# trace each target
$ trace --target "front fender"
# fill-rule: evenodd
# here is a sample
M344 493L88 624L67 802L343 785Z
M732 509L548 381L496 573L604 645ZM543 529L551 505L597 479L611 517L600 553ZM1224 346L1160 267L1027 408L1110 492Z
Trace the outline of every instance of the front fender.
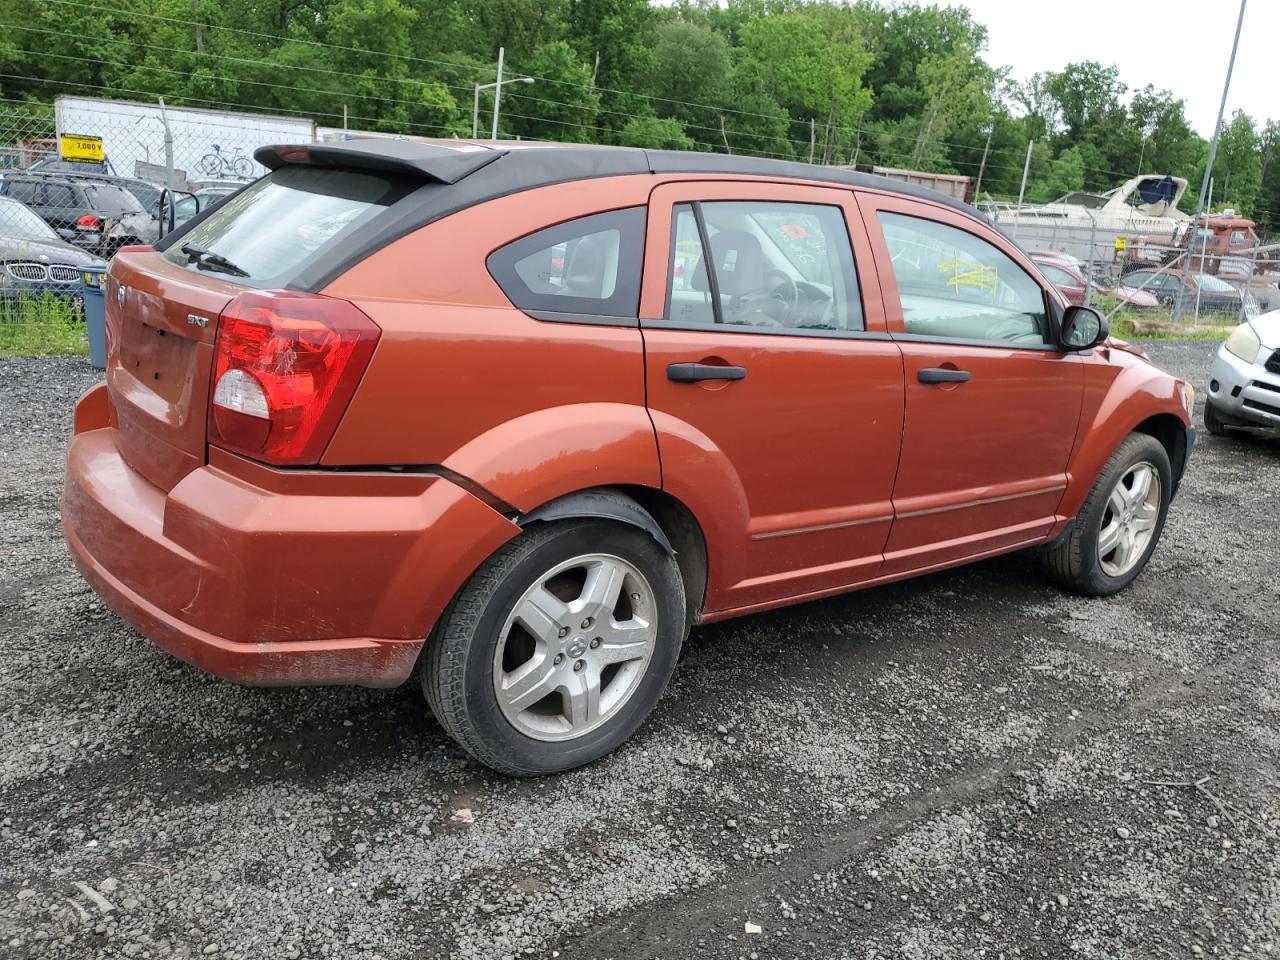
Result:
M472 440L445 459L443 466L472 481L492 496L524 513L563 495L585 489L605 486L632 485L660 488L662 480L654 429L644 406L619 403L582 403L542 409L503 423Z
M1068 472L1070 480L1059 510L1061 517L1074 517L1079 511L1107 460L1120 444L1143 422L1157 416L1173 416L1185 427L1190 426L1190 419L1183 406L1180 392L1182 381L1144 360L1119 351L1110 351L1111 359L1105 362L1099 358L1087 365L1085 388L1080 425Z

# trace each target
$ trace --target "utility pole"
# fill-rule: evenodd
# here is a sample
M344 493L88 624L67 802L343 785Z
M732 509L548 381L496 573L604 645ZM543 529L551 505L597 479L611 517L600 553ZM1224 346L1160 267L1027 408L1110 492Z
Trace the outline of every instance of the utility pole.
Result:
M1201 215L1204 210L1224 117L1229 90L1246 8L1247 0L1241 0L1236 29L1223 88L1219 111L1211 142L1205 170L1195 213L1191 221L1193 230L1198 228ZM1185 288L1185 283L1179 286L1179 293L1175 303L1173 321L1179 320L1182 314Z
M981 160L974 193L975 204L979 200L981 192L981 187L991 141L994 130L994 123L987 135Z
M195 19L195 44L197 53L204 53L204 48L202 26L199 17L200 0L192 0Z
M498 137L498 131L501 89L503 80L502 77L503 72L505 48L500 46L499 50L497 66L497 78L494 91L495 99L492 122L492 126L491 139L496 140Z
M814 118L811 116L810 125L810 142L808 158L808 161L811 165L813 162L815 146L815 127Z
M1028 144L1024 167L1017 206L1017 213L1020 214L1023 204L1034 143L1034 138ZM1013 239L1016 239L1020 223L1020 215L1015 220L1014 224Z

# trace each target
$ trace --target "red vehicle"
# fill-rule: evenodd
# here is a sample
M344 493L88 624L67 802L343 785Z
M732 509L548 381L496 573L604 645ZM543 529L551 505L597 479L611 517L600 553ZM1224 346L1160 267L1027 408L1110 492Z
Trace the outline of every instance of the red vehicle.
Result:
M107 379L78 402L63 504L64 533L80 571L109 604L162 648L201 668L244 683L398 685L415 673L443 727L482 762L517 775L562 770L597 758L628 738L659 700L689 626L883 583L1034 546L1057 581L1083 594L1110 595L1136 578L1154 549L1192 444L1190 386L1108 341L1098 314L1069 304L1018 248L963 205L923 189L852 172L734 157L598 148L377 141L259 149L269 175L150 246L121 250L107 275Z
M1072 304L1083 305L1089 284L1080 266L1075 262L1060 256L1031 252L1030 256L1044 275ZM1144 290L1132 289L1122 286L1105 286L1095 282L1094 291L1112 297L1132 310L1147 310L1156 308L1159 304L1158 299Z

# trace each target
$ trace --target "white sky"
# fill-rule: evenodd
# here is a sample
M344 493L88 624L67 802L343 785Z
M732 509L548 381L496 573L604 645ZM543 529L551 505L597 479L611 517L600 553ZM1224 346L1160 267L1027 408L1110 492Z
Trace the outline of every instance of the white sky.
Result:
M965 6L989 31L986 59L995 66L1010 66L1015 79L1024 80L1034 73L1060 69L1068 63L1092 59L1118 68L1121 81L1134 91L1150 83L1186 101L1186 114L1193 128L1204 137L1210 136L1217 113L1239 8L1237 0L1160 0L1156 3L1125 3L1114 0L1074 0L1068 3L1045 0L935 0L945 6ZM1260 127L1269 116L1280 119L1276 80L1280 77L1280 0L1248 0L1240 42L1225 115L1242 108Z

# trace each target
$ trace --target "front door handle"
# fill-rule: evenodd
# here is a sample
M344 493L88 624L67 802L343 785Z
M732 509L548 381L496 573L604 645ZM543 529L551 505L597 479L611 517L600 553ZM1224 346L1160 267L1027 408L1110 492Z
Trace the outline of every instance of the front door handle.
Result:
M952 383L967 382L972 378L969 371L945 368L923 368L918 371L918 378L919 382L927 384Z
M675 382L695 382L711 380L743 380L747 376L745 367L691 362L693 363L670 363L667 368L667 375L669 380Z

